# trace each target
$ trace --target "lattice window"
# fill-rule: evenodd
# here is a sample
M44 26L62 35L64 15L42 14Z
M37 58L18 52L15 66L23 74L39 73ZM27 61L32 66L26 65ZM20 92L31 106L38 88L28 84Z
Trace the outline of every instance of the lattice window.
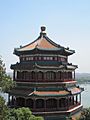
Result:
M54 80L55 78L55 73L51 71L50 71L46 73L46 78L49 80Z
M43 79L43 72L39 71L41 72L38 72L38 79Z

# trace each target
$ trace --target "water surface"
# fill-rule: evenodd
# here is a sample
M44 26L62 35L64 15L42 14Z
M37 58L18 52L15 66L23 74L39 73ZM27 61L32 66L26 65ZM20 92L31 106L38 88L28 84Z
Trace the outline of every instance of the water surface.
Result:
M79 84L81 85L79 86L84 88L84 91L82 93L82 103L84 108L89 107L90 107L90 84Z

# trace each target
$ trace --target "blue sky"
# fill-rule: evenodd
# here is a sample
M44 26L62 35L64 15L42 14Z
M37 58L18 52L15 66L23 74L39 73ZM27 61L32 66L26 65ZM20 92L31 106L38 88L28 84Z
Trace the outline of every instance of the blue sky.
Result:
M18 57L14 55L13 56L13 52L14 48L21 46L19 45L24 45L31 42L37 38L40 32L40 28L43 24L47 27L46 32L47 30L47 35L55 42L66 47L70 47L70 48L75 50L76 52L75 54L69 57L69 62L78 65L77 73L78 72L90 72L90 21L90 0L0 0L0 54L2 57L6 65L7 71L10 71L10 65L15 63L18 61Z

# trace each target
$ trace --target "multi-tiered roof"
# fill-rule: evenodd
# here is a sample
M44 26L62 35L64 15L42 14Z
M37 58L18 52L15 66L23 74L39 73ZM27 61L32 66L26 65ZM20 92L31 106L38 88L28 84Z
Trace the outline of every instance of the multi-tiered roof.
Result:
M32 53L33 50L34 52L38 53L39 50L39 52L43 52L43 51L47 53L48 52L54 52L56 55L56 51L60 54L62 55L66 55L67 56L72 54L76 52L73 50L69 50L69 48L64 48L66 47L61 46L54 42L50 39L49 38L46 34L45 31L45 27L41 27L41 32L39 37L34 41L29 44L22 47L21 45L21 47L14 50L14 54L18 55L22 55L23 53L28 54L29 51L29 54Z
M51 55L51 56L55 55L53 56L58 56L60 55L65 56L69 57L68 56L73 54L74 53L76 52L73 50L68 49L70 48L66 48L62 46L61 46L58 44L54 42L50 39L49 38L46 33L45 31L45 27L41 27L41 32L39 37L34 41L29 44L22 47L22 46L19 48L15 48L14 50L14 54L19 55L17 56L21 56L22 59L23 55L32 55L33 53L33 56L42 56L40 55L41 53L43 57L44 56L47 54L47 56ZM50 69L63 69L61 68L66 69L64 68L69 69L76 69L77 67L77 65L73 65L68 63L69 64L64 64L64 62L61 63L61 61L57 62L59 61L54 62L56 61L52 62L54 61L50 62L47 62L47 61L43 63L43 61L39 61L37 60L33 61L30 65L29 63L27 67L26 65L25 67L24 62L22 66L20 62L20 65L18 62L17 65L13 66L11 66L11 68L15 67L13 68L18 69L18 67L21 69L23 69L24 66L24 69L29 69L36 66L37 67L41 69L47 69L48 65Z
M58 115L60 120L60 118L63 115L69 116L68 115L72 114L72 115L80 111L82 107L81 102L81 95L82 89L78 86L76 85L75 76L75 70L77 67L77 65L73 65L73 64L68 62L68 57L74 53L75 53L75 51L68 48L66 48L52 41L47 35L45 31L44 25L41 29L40 36L34 41L24 46L20 46L20 48L15 48L14 50L14 54L18 56L19 56L20 62L15 64L11 65L11 69L15 70L14 71L14 76L13 78L16 82L17 87L13 89L10 93L11 96L15 97L15 104L13 98L12 99L13 106L26 106L31 108L35 115L36 114L45 116L46 120L49 118L54 115L54 117Z

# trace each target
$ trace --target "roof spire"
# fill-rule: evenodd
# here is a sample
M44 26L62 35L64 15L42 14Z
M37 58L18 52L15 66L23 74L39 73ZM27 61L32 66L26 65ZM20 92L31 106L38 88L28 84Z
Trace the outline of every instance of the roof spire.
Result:
M46 31L45 33L46 27L45 26L41 26L41 30L40 35L43 36L41 35L46 35Z

